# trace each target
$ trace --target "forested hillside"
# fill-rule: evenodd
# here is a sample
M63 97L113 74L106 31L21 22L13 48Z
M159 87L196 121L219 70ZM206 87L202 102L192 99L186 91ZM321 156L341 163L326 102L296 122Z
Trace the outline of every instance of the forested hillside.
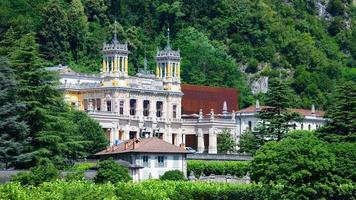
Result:
M170 28L171 42L175 48L179 48L182 55L182 77L184 82L195 84L225 86L238 88L241 92L239 105L246 106L254 101L248 85L248 80L264 75L271 77L280 76L285 79L294 92L294 107L310 108L313 103L319 108L326 108L334 101L329 97L338 81L356 80L356 14L355 1L349 0L237 0L181 0L177 1L167 0L18 0L1 0L0 5L0 37L1 43L0 54L7 56L16 46L16 41L30 33L34 35L39 46L40 56L44 65L68 64L77 71L99 73L102 43L112 37L112 24L116 19L119 24L119 40L128 42L131 53L129 59L130 73L134 74L137 69L143 66L143 60L145 53L149 60L149 67L154 68L154 58L157 47L162 48L166 42L167 27ZM258 98L263 101L263 94Z

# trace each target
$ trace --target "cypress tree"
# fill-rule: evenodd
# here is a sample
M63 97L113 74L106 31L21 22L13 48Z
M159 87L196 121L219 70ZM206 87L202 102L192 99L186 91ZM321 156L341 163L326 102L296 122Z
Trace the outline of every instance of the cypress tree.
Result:
M24 105L18 102L16 98L16 84L14 75L12 70L7 66L7 62L4 57L0 57L0 159L1 163L5 163L5 168L11 167L17 162L27 157L23 153L25 144L27 143L27 135L28 131L26 123L20 119L20 113L22 113L24 109ZM0 168L4 166L0 166Z

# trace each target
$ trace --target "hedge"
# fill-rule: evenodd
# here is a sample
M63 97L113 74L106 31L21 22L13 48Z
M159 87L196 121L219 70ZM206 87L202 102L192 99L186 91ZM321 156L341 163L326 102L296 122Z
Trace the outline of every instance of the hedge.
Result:
M199 177L203 172L206 175L214 174L217 175L225 175L229 174L231 175L235 175L239 177L242 177L247 174L249 166L249 162L247 161L214 161L192 160L188 160L187 169L188 169L188 173L189 175L192 170L194 172L195 176Z
M0 185L0 199L20 200L30 200L34 199L39 200L51 199L55 200L74 199L78 200L83 199L120 199L124 200L128 199L137 200L216 200L230 200L237 199L241 200L278 199L286 199L282 192L283 186L266 186L255 184L238 184L216 183L178 181L166 181L152 180L136 183L131 182L114 184L109 183L101 184L95 184L91 182L83 181L73 181L67 182L58 180L53 182L46 182L38 186L23 186L15 182ZM338 187L337 195L329 199L353 199L353 196L356 192L356 186L351 184L346 184Z

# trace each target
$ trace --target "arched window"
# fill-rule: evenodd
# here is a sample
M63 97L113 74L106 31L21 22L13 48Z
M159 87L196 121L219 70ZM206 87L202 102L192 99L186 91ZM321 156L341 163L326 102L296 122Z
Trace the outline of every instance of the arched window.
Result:
M308 130L311 130L311 125L309 123L308 128Z

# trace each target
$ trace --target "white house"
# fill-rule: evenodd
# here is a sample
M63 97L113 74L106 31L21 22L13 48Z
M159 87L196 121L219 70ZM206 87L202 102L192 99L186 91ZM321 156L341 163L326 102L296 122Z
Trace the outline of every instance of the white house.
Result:
M179 147L165 141L156 137L151 137L149 138L144 138L134 139L128 140L119 144L114 145L96 154L96 155L102 159L112 158L116 160L122 160L130 163L128 168L133 181L145 180L150 178L157 179L167 171L172 170L178 170L182 171L185 176L187 176L186 156L189 152L184 149L184 147Z

